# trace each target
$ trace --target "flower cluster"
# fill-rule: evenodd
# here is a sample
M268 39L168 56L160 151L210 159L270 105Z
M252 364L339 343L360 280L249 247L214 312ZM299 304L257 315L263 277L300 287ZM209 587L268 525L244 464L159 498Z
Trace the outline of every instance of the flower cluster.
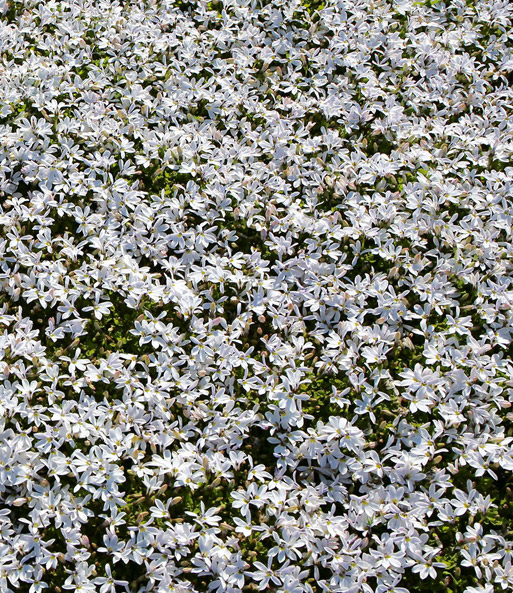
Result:
M269 0L44 0L0 1L0 592L76 591L81 593L150 592L402 593L431 591L435 582L458 593L489 593L513 588L513 421L513 166L513 5L506 0Z

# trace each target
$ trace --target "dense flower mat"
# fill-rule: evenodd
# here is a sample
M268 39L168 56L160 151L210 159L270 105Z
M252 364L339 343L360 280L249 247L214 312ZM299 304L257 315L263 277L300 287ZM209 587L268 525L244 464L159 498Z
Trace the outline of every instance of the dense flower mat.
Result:
M77 0L1 2L0 45L0 592L160 592L398 593L434 591L489 593L513 587L512 549L513 389L513 180L512 3L506 1L300 0L146 1Z

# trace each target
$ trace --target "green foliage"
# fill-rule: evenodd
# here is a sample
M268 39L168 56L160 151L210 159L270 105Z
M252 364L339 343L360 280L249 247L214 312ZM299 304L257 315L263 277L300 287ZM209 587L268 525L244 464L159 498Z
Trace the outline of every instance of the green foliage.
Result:
M340 392L349 386L349 382L343 373L336 376L330 374L319 376L313 375L309 378L311 382L299 386L298 393L305 394L309 396L307 400L302 402L302 409L304 414L313 417L312 423L315 425L317 421L321 421L325 423L329 420L330 416L338 415L342 412L340 406L333 398L333 386Z
M309 14L312 15L317 12L321 10L325 7L326 3L324 0L301 0L301 3L303 7L305 7Z

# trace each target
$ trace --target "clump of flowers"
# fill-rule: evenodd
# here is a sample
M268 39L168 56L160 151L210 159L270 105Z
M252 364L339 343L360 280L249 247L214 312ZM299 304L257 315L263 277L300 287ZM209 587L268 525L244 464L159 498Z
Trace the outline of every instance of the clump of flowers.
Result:
M513 350L513 103L512 4L506 1L314 0L152 0L121 2L114 0L0 0L0 592L132 592L414 593L441 588L458 593L488 593L512 588Z

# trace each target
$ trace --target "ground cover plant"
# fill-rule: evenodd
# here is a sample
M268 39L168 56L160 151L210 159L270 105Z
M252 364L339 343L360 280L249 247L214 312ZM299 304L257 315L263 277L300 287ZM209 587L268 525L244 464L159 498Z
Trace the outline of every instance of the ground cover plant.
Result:
M416 592L491 593L513 587L513 414L513 236L513 105L512 4L506 1L284 0L0 1L0 592L152 592L401 593Z

